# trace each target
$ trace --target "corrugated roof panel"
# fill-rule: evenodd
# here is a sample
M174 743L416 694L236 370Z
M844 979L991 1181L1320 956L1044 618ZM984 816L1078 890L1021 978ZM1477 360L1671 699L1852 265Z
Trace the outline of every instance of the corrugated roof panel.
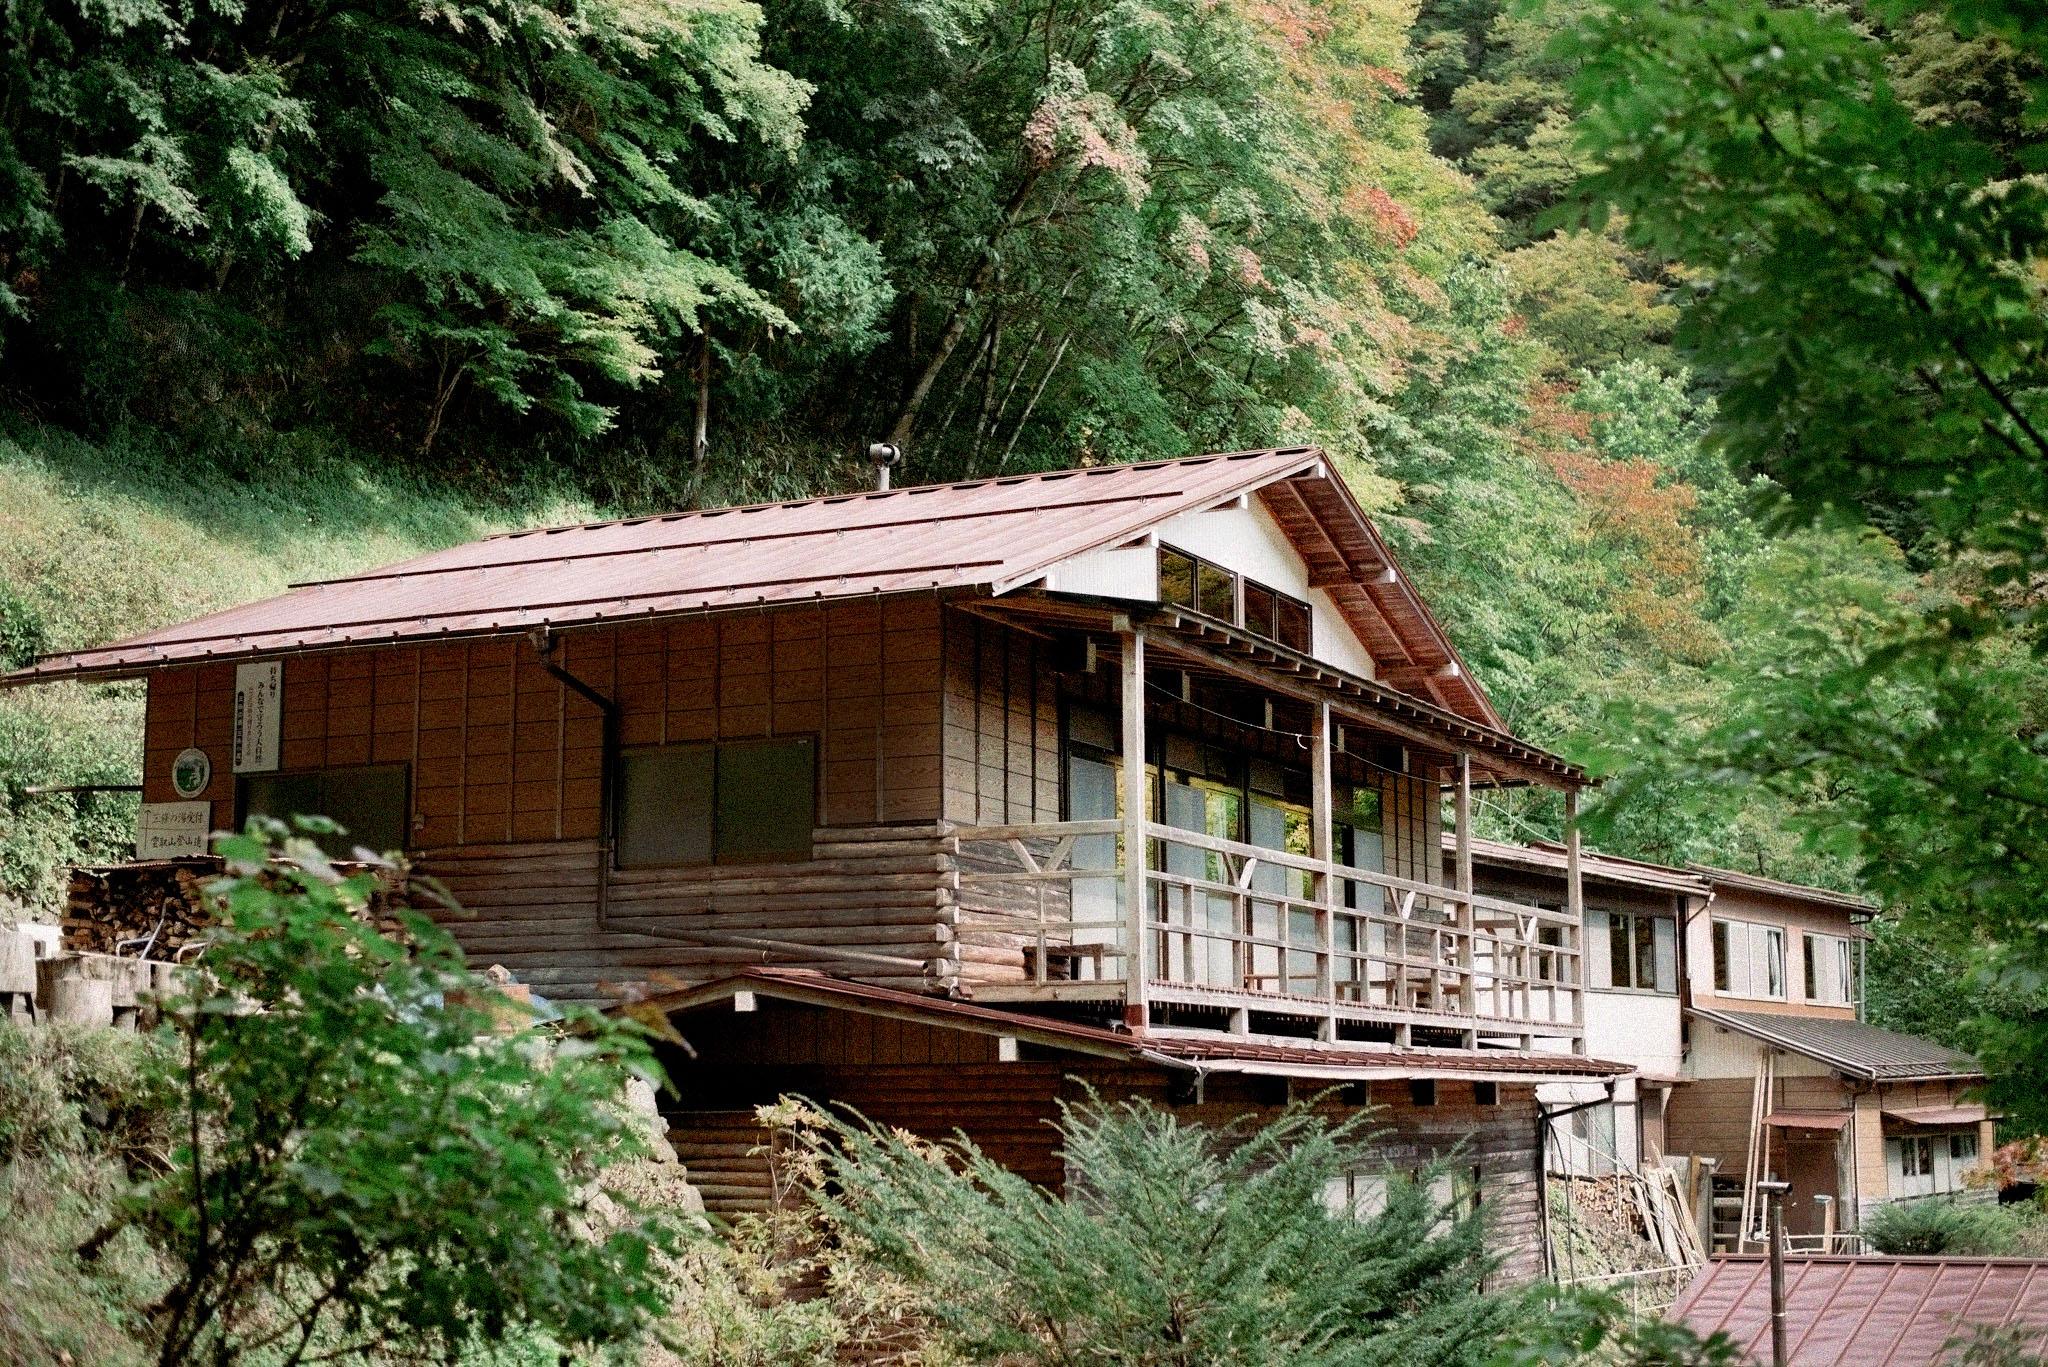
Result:
M1306 448L1286 448L624 520L500 535L364 573L301 586L278 597L225 610L108 645L51 657L9 677L9 682L116 673L177 661L579 624L747 605L996 585L1030 576L1068 557L1133 536L1163 518L1213 504L1274 480L1318 470L1321 458Z
M2048 1263L2032 1260L1973 1258L1794 1257L1786 1260L1788 1361L1798 1367L1926 1367L1943 1359L1947 1343L1980 1327L2029 1330L2027 1347L2036 1352L2048 1345ZM1713 1258L1673 1307L1669 1316L1703 1335L1724 1331L1752 1359L1767 1360L1770 1352L1770 1304L1768 1260L1759 1254Z
M1693 1007L1691 1015L1802 1054L1850 1074L1874 1080L1895 1080L1920 1077L1980 1077L1981 1069L1969 1056L1922 1038L1884 1030L1861 1021Z

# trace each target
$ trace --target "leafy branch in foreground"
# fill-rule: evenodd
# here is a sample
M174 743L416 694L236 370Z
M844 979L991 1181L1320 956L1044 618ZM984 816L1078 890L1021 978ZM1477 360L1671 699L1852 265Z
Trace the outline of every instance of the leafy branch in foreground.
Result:
M141 1189L124 1216L179 1270L169 1290L146 1312L161 1364L243 1360L253 1354L285 1364L368 1357L441 1360L530 1331L584 1349L632 1341L668 1306L655 1257L677 1237L656 1220L635 1218L596 1238L573 1228L588 1187L607 1165L642 1152L642 1140L618 1107L625 1075L652 1068L645 1040L631 1028L577 1011L561 1036L529 1027L519 1007L466 967L454 942L425 915L401 911L402 938L381 932L365 914L375 875L334 870L312 842L269 822L219 843L229 870L209 891L221 925L180 991L164 1002L183 1141L167 1174Z

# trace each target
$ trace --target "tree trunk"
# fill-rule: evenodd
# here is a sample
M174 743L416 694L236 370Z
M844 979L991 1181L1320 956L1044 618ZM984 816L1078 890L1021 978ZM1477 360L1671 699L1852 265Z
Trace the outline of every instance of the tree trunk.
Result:
M710 380L712 356L711 334L707 323L700 335L700 344L696 367L696 390L692 450L692 467L688 491L689 507L699 506L708 460L708 422L710 406Z
M1041 171L1028 170L1007 202L995 227L984 242L965 283L940 332L930 357L919 371L885 438L907 452L912 431L937 379L965 334L972 313L995 268L1002 239L1018 223Z
M1052 357L1011 433L997 468L999 473L1007 467L1019 439L1055 371L1059 368L1071 340L1071 334L1062 337Z

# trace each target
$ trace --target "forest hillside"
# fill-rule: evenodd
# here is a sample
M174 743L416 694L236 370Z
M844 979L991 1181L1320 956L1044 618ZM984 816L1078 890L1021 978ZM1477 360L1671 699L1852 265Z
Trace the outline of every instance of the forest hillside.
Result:
M1957 591L1916 557L1914 525L1789 531L1769 519L1775 486L1703 442L1719 392L1672 344L1688 270L1560 210L1584 162L1553 37L1587 7L1570 0L1535 16L1502 0L1050 0L773 0L518 0L58 4L8 8L0 66L0 652L8 664L518 523L830 492L863 484L867 441L901 441L915 482L1290 442L1322 443L1384 525L1514 728L1607 769L1630 762L1627 716L1666 706L1698 717L1813 624ZM130 833L129 798L35 789L134 781L137 690L108 684L0 696L0 893L46 909L61 860L116 854ZM1785 816L1832 800L1823 786L1730 804L1686 774L1646 770L1599 837L1619 853L1704 860L1848 887L1855 862L1784 827ZM2017 120L2022 82L2004 57L1935 26L1895 43L1900 80L1930 120ZM1555 835L1561 814L1535 795L1497 794L1481 804L1488 834Z

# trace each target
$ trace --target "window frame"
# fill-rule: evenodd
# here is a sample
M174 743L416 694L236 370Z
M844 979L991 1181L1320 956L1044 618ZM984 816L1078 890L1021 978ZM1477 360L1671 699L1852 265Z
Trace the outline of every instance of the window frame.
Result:
M1160 601L1192 611L1243 630L1260 639L1304 655L1313 654L1314 632L1314 606L1269 584L1180 547L1160 541L1154 561ZM1222 577L1229 585L1230 604L1228 613L1219 613L1207 602L1203 587L1204 574ZM1186 562L1189 589L1186 600L1168 595L1166 565L1168 556ZM1253 592L1271 598L1271 619L1262 626L1250 622L1246 603ZM1282 621L1291 613L1298 615L1301 641L1287 641Z
M416 798L411 761L393 760L347 765L300 767L234 775L235 829L244 829L250 813L248 802L249 788L257 783L316 777L329 782L333 776L360 774L375 771L399 771L403 794L399 817L400 853L414 848ZM344 837L349 847L347 852L337 853L328 849L320 838L315 838L331 859L350 861L354 847L374 848L353 830ZM283 820L295 815L332 816L324 812L284 813Z
M1604 918L1608 942L1607 951L1608 984L1595 990L1659 996L1677 995L1677 930L1675 918L1638 910L1618 910L1610 907L1589 909L1599 911ZM1627 945L1625 960L1628 982L1618 981L1615 975L1617 945ZM1650 980L1647 985L1639 981L1640 957L1646 942L1650 957ZM1657 926L1660 921L1671 926L1661 947L1658 941ZM1657 986L1659 978L1667 978L1671 984L1669 988ZM1628 933L1618 936L1618 928L1625 925Z
M1803 1000L1809 1004L1840 1008L1855 1006L1852 937L1802 929L1800 936L1804 966L1802 978ZM1834 959L1833 972L1839 994L1834 998L1825 997L1820 990L1825 982L1821 957L1824 953Z
M1784 925L1715 916L1710 925L1715 995L1747 1000L1790 1002L1789 931ZM1735 938L1738 929L1742 937L1741 972L1738 983Z
M813 833L821 807L820 790L823 769L821 737L815 732L796 732L708 741L684 741L620 747L608 780L612 805L610 867L615 872L803 863L815 857ZM729 854L721 851L719 838L720 816L719 790L722 752L764 747L779 744L807 744L811 761L810 825L804 829L800 847L793 844L787 852ZM623 837L625 764L634 757L673 750L697 750L709 753L711 778L707 807L708 859L626 861Z

